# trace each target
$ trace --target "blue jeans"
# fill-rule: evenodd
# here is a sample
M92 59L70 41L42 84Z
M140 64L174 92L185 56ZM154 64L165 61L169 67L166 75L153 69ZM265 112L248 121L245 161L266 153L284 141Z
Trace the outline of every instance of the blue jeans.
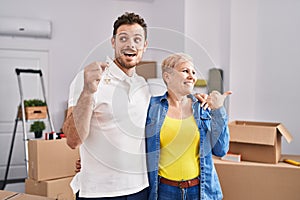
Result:
M192 187L186 188L181 188L174 186L166 185L168 184L159 183L158 190L158 200L199 200L200 198L200 191L199 189L200 185L197 185Z

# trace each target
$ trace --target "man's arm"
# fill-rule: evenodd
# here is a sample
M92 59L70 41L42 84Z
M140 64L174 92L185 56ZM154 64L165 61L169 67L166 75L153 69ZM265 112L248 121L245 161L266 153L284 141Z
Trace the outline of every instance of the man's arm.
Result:
M66 119L63 126L63 131L66 135L67 141L68 146L69 146L73 149L74 149L80 146L84 140L85 140L89 133L90 122L93 110L92 111L93 101L93 96L91 95L86 95L83 91L80 96L76 106L74 107L70 107L68 110Z
M200 106L203 107L204 111L205 110L209 108L207 103L206 100L208 96L207 94L201 93L197 93L194 95L198 100L199 101L201 102Z
M81 143L81 141L77 132L74 121L73 116L73 108L75 107L70 107L69 109L68 107L67 115L63 125L63 132L66 136L67 138L67 142L68 146L74 149L80 145Z
M72 149L76 148L82 144L87 137L89 133L91 117L92 117L94 102L93 95L97 90L100 79L103 71L107 65L106 63L95 62L85 67L84 72L84 86L76 105L76 106L68 108L67 116L65 122L63 126L63 131L66 135L67 139L67 143Z

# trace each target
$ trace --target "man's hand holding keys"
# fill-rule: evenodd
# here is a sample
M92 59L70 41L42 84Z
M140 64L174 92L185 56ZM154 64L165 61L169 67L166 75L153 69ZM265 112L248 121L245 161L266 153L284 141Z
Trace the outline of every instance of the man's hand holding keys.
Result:
M84 86L83 91L89 94L92 94L96 92L98 87L98 85L101 79L102 74L104 71L107 66L108 68L108 63L104 62L94 62L84 68Z

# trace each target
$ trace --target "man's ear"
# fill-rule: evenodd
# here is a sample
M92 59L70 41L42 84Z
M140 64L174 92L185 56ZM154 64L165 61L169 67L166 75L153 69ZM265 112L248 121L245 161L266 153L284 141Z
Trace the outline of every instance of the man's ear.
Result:
M145 52L148 46L148 42L147 39L144 43L144 50L143 51Z
M115 49L115 38L113 36L111 39L111 44L113 49Z

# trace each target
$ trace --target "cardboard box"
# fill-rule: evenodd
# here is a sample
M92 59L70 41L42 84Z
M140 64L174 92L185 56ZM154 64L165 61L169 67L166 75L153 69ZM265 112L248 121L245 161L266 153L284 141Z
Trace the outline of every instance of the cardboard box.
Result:
M56 200L52 198L43 197L41 196L31 195L20 193L15 192L7 191L0 190L0 199L3 200L9 200L7 199L12 200Z
M30 194L37 195L54 198L60 200L70 200L75 199L75 196L70 186L70 183L73 177L68 177L66 178L56 179L45 181L37 181L30 179L26 179L25 182L25 193Z
M63 139L53 140L29 140L28 145L28 160L29 164L28 173L29 178L38 181L54 179L73 176L75 175L75 163L79 156L79 149L72 150L66 143L66 139L64 137Z
M33 107L25 107L25 116L26 120L41 119L43 119L47 117L47 107L45 106L35 106ZM18 112L18 118L22 119L22 111L21 107L19 107Z
M230 132L230 147L229 152L237 154L241 154L242 160L251 161L261 162L266 163L277 163L280 158L281 152L281 135L288 141L286 142L291 142L292 138L291 134L288 131L281 123L259 122L241 121L234 121L229 123L228 127Z
M221 185L224 197L224 200L287 200L300 200L299 191L300 187L299 183L300 177L300 167L295 166L285 163L280 162L276 164L257 163L253 162L243 161L239 163L237 162L223 161L218 158L214 158L215 167L217 171ZM298 160L300 160L300 156L297 156Z
M241 156L242 155L238 154L227 153L225 156L221 157L221 160L225 160L235 162L241 162Z
M45 197L33 195L25 194L21 193L17 193L19 194L12 198L9 198L9 200L56 200L56 199Z
M18 193L9 191L0 190L0 199L8 199L13 196L14 196Z
M150 78L155 78L157 77L156 73L157 69L156 71L157 66L156 61L141 61L136 68L136 73L141 76L143 76L146 80Z

